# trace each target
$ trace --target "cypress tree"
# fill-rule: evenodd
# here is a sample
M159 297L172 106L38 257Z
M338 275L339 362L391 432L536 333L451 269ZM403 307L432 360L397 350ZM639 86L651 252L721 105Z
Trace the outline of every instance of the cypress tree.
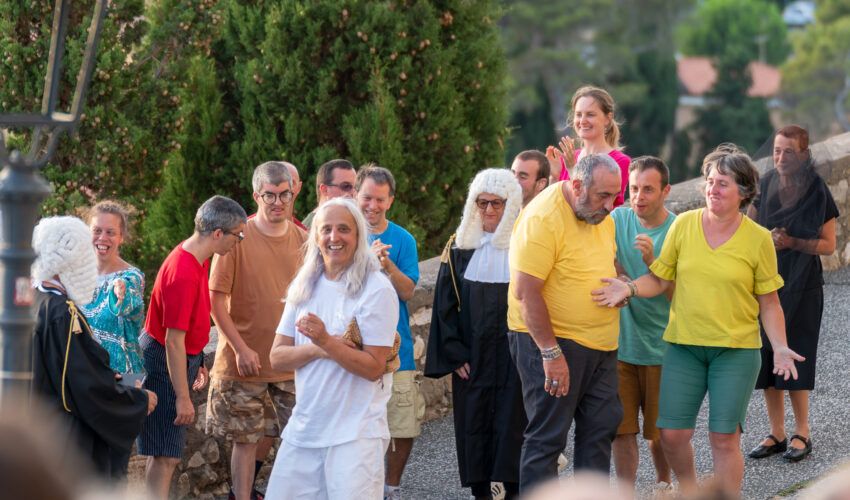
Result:
M215 68L225 121L214 138L213 156L192 158L181 144L182 161L168 164L185 169L213 168L211 184L193 183L188 188L225 194L250 205L250 172L257 164L272 159L287 159L299 168L304 184L302 213L315 206L314 177L319 165L332 158L344 156L357 164L375 162L393 170L399 188L391 217L408 228L419 239L423 254L435 253L455 227L469 180L478 169L501 164L505 131L505 67L496 25L500 12L496 1L383 1L375 2L325 1L303 3L281 0L252 3L222 0L217 5L222 15L222 27L209 44L206 66ZM182 113L187 135L200 124ZM194 100L202 97L196 92L189 92ZM187 76L187 81L200 81L194 76ZM200 160L206 165L188 166ZM189 73L206 68L188 68ZM156 203L166 204L166 195Z

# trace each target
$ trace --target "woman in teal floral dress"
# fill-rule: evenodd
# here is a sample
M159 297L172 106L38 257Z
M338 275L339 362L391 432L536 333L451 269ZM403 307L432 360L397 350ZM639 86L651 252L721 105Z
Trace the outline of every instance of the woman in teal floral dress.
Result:
M117 373L143 373L144 369L140 354L138 339L144 319L144 276L142 272L122 259L120 255L120 247L127 237L128 215L126 208L114 201L102 201L91 208L88 219L98 262L98 285L92 302L82 309L98 342L109 352L111 368Z
M105 200L98 203L89 210L88 221L98 261L98 286L95 290L92 302L80 308L85 316L97 341L108 351L112 370L121 374L133 373L138 374L145 373L138 340L144 319L144 276L142 272L122 259L120 255L120 246L128 237L128 210L117 202ZM122 471L117 473L115 479L120 480L125 476L130 455L117 451L109 457L113 462L112 471Z

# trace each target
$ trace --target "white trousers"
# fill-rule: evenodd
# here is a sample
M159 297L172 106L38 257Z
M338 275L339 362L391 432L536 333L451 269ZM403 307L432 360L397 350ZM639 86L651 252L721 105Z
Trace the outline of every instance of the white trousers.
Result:
M323 448L305 448L292 445L284 440L279 448L270 477L265 498L271 500L377 500L383 499L384 471L384 455L390 440L378 438L356 440L335 446Z

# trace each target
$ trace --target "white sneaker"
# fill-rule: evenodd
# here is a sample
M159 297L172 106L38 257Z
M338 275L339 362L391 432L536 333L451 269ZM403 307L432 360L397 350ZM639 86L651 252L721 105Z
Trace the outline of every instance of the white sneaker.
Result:
M674 495L676 490L673 484L661 481L653 485L652 490L651 496L650 498L659 500L663 499L670 498Z
M493 500L503 500L505 496L505 490L503 484L500 482L491 483L491 493Z
M569 463L567 458L564 453L560 453L557 460L557 472L560 476L567 468Z
M383 500L401 500L401 489L397 488L390 490L385 486Z

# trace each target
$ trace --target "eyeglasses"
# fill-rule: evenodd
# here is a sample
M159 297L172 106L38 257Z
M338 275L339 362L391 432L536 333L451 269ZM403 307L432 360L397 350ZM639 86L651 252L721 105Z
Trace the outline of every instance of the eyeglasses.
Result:
M496 210L499 210L505 206L505 200L499 199L488 200L484 199L476 199L475 203L480 210L486 210L489 204L491 206Z
M294 196L292 191L287 190L280 193L264 192L260 196L265 204L272 205L279 199L282 204L285 204L290 202Z
M353 191L355 187L353 184L346 182L339 184L328 183L330 184L325 184L326 186L339 188L342 191L348 193Z
M223 230L224 233L235 237L238 239L238 242L242 242L245 238L243 232L241 232L241 231L237 233L226 231Z

